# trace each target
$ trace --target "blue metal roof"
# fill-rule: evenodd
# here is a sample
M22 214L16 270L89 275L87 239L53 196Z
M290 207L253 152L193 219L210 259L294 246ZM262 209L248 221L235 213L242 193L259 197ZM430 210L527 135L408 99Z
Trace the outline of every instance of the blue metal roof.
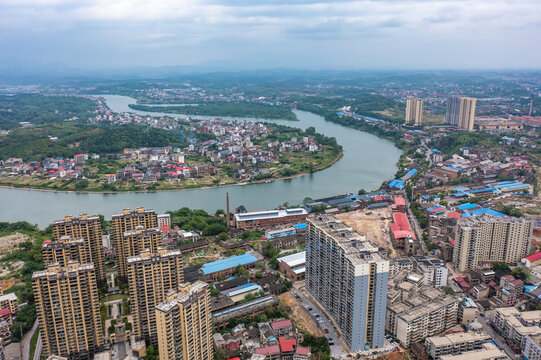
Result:
M466 210L478 207L478 205L477 204L469 203L465 203L459 206L458 207L459 210Z
M495 216L500 217L505 217L506 215L497 211L487 208L479 208L481 209L470 210L472 211L467 211L462 215L465 217L474 216L478 216L486 214Z
M412 169L406 173L406 176L410 176L410 177L416 174L418 170L416 169Z
M252 255L247 253L245 254L228 258L208 263L204 264L202 268L203 273L206 275L225 270L233 268L239 265L245 265L257 262L257 259Z

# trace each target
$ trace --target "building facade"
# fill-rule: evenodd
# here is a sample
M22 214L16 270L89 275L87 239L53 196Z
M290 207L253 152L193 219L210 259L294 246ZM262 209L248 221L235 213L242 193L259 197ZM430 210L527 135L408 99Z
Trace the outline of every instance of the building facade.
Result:
M69 262L66 267L55 265L49 266L46 270L35 272L32 277L33 289L43 345L43 356L49 356L54 354L68 357L72 359L92 359L94 353L104 344L100 315L95 266L91 264L81 264L74 262Z
M146 229L155 228L158 226L156 212L150 209L145 210L143 207L139 207L135 210L125 209L121 213L112 215L113 230L112 233L114 242L114 246L117 254L117 266L119 270L119 276L124 279L127 277L126 260L128 256L124 255L130 253L128 249L129 247L124 236L125 232L134 230L139 227ZM135 256L139 254L135 254L130 256Z
M423 110L424 100L419 98L409 97L406 103L406 113L405 124L408 125L420 126L422 124Z
M119 275L124 279L127 275L127 258L138 255L142 252L147 250L151 253L156 253L162 242L162 234L160 228L145 228L139 224L134 230L124 231L121 242L117 248L117 262L119 271Z
M79 217L67 216L62 220L54 221L52 226L53 230L54 239L58 241L64 236L69 236L75 239L80 238L84 238L84 244L82 252L85 259L90 259L94 265L96 273L96 277L100 283L105 280L104 261L103 262L104 254L102 243L101 222L98 216L89 216L86 214L81 214Z
M496 262L515 263L521 260L529 251L529 246L533 228L532 223L524 219L509 217L502 218L490 215L482 215L473 217L459 219L456 229L455 244L453 252L453 263L456 269L462 272L475 269L482 262Z
M445 122L448 124L454 125L458 125L459 114L460 110L460 96L458 95L451 95L450 97L449 95L447 102L447 106Z
M158 253L152 253L145 251L136 256L128 257L127 262L128 279L132 313L134 317L134 335L139 339L143 339L148 343L154 346L158 346L158 339L156 327L156 316L155 307L159 304L164 301L169 290L177 289L178 285L183 282L183 275L182 256L180 250L174 250L158 249Z
M474 127L475 114L476 104L477 99L469 97L462 97L460 100L459 114L458 121L458 127L467 130L472 131Z
M442 336L429 337L425 340L426 352L433 360L438 360L445 355L457 355L469 351L479 349L486 343L490 342L491 338L490 336L484 333L469 333L453 333L448 335Z
M378 248L368 241L365 237L343 223L334 216L319 215L308 219L306 237L306 287L315 298L334 319L340 328L346 343L352 351L359 351L364 350L366 346L373 348L382 347L384 338L385 309L387 300L387 285L389 269L389 261L383 257Z
M211 319L210 290L209 285L204 282L198 281L192 284L186 283L180 284L177 291L171 291L163 302L156 307L156 318L159 350L160 358L175 360L213 360L212 325Z
M88 253L84 249L85 240L82 238L74 239L69 236L62 236L59 240L55 241L49 240L45 240L42 245L42 249L43 261L46 266L52 264L57 263L61 266L66 266L69 261L75 261L81 263L90 263L92 262Z

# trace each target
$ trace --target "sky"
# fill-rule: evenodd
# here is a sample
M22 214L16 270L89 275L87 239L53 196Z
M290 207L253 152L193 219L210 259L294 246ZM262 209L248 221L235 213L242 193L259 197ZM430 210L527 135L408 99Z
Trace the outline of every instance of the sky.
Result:
M360 69L502 69L539 68L541 63L541 0L380 0L374 1L246 0L0 0L0 64L9 67L41 65L65 66L80 69L113 69L143 67L186 66L214 69L235 69L284 68L313 70L324 69L349 70Z

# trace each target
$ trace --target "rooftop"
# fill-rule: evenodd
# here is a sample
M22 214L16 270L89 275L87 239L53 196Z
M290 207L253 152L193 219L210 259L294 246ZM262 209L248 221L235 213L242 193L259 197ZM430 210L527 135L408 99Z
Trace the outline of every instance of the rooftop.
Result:
M292 209L280 210L260 211L244 213L234 214L236 221L247 221L260 220L274 218L291 216L302 215L308 215L308 212L303 208L294 208Z
M433 344L437 347L447 346L451 346L458 343L463 343L472 342L480 340L484 340L488 341L492 338L488 335L483 333L479 334L471 332L464 333L455 333L440 337L436 336L427 338L425 342L429 342Z
M341 247L353 265L360 265L382 261L386 261L379 252L379 248L367 240L365 236L355 231L350 227L334 216L325 214L320 214L309 219L314 225L319 227Z
M302 251L302 252L297 253L281 257L276 260L279 262L283 262L287 264L288 266L292 267L296 267L302 265L306 263L306 251Z
M239 265L247 265L258 261L256 257L248 253L244 253L246 254L231 257L208 263L204 264L201 269L204 274L206 275L218 272L229 269L234 268Z

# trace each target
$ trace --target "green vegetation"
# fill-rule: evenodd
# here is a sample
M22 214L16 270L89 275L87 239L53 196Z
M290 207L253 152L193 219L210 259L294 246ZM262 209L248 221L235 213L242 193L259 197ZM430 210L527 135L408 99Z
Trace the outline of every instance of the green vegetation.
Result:
M171 215L171 222L172 226L178 226L187 231L196 231L201 232L203 236L213 236L228 232L227 231L226 221L225 217L219 217L209 214L203 210L192 210L186 207L185 207L175 211L168 211L167 213Z
M38 341L40 331L38 327L34 333L31 339L30 348L30 358L34 359L34 356L37 344L37 339Z
M454 293L453 289L451 288L453 287L447 286L443 286L442 289L443 290L445 294L449 295Z
M11 129L20 127L19 122L29 122L35 125L40 125L63 121L77 116L80 120L85 120L92 116L92 111L97 108L95 101L86 98L76 97L45 96L41 95L29 95L21 94L13 96L0 96L0 129Z
M248 117L274 119L297 120L295 115L287 105L273 105L254 103L215 102L213 103L205 103L193 106L167 106L161 107L129 104L130 109L152 112L164 112L187 115L231 116L234 117Z
M121 153L124 148L134 148L146 146L172 146L185 147L186 143L180 139L180 134L160 129L134 125L113 126L105 125L92 125L77 123L56 123L39 127L14 129L7 137L0 137L0 159L5 159L11 157L19 157L26 161L38 161L48 157L72 157L77 154L84 152L102 154ZM57 141L52 141L49 137L58 137ZM78 147L73 145L79 143Z
M12 223L0 222L0 236L5 236L15 233L19 233L28 236L29 239L19 244L19 246L1 257L0 261L4 266L19 261L23 263L22 268L11 272L11 274L2 278L14 281L15 285L11 287L8 291L16 294L20 303L27 303L27 305L21 307L11 328L13 336L13 341L20 341L21 332L24 334L30 330L34 323L36 318L36 314L31 279L33 272L38 271L43 269L43 261L41 253L41 245L45 239L50 238L51 234L51 229L50 227L45 230L38 230L37 225L32 225L26 222L20 222Z
M310 334L311 333L303 332L304 341L299 345L311 348L312 357L323 360L330 360L330 348L326 337L316 337Z

